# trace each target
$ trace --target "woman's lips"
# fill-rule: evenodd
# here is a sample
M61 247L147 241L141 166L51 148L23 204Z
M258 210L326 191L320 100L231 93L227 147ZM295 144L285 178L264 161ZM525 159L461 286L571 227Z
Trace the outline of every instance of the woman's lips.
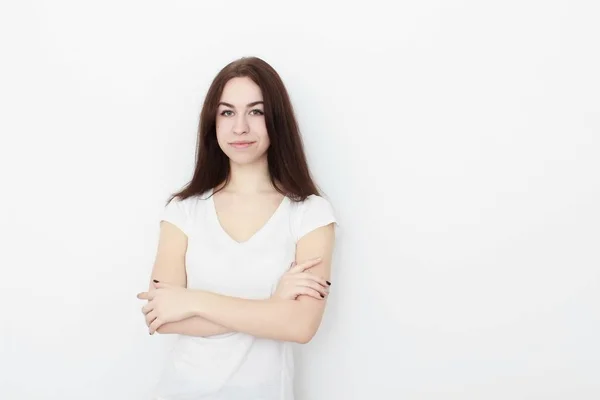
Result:
M255 143L256 142L250 141L241 141L239 142L234 142L230 143L231 146L237 149L242 149L250 147L251 145Z

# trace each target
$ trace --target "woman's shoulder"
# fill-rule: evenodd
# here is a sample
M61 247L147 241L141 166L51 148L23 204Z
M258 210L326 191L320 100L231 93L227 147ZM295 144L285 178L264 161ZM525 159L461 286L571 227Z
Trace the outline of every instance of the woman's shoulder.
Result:
M205 192L201 194L196 194L186 197L182 197L178 196L172 197L164 207L161 214L161 220L165 220L174 224L187 234L200 218L204 215L208 203L207 199L209 198Z
M320 195L315 194L307 196L304 200L296 201L292 201L292 203L295 207L295 208L301 212L305 212L311 209L329 209L333 210L333 205L331 201L327 198Z
M207 192L198 194L194 194L186 197L175 196L171 198L165 206L165 212L169 213L173 213L175 212L183 215L187 218L191 218L196 214L202 209L206 207L207 201L211 194L207 191Z
M337 227L338 223L338 219L334 208L331 201L327 198L323 196L314 194L309 196L303 200L293 202L293 233L297 240L309 232L319 227L332 223Z
M210 191L208 191L203 193L195 194L186 197L178 196L172 196L167 205L168 206L172 204L185 208L195 207L197 204L205 202L210 196Z

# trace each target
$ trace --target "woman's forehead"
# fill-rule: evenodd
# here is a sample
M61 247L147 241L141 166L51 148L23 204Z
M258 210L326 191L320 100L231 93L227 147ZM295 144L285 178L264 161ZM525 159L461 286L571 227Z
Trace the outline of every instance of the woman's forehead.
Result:
M263 100L262 93L259 86L249 78L243 77L241 78L233 78L227 82L222 92L220 101L221 101L238 106L245 106L249 103Z

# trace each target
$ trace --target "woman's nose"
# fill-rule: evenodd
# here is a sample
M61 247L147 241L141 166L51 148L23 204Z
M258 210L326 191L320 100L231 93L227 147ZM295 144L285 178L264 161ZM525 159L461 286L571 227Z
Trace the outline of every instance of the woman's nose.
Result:
M234 126L233 131L236 134L243 134L248 133L248 124L246 119L244 115L241 115L236 118Z

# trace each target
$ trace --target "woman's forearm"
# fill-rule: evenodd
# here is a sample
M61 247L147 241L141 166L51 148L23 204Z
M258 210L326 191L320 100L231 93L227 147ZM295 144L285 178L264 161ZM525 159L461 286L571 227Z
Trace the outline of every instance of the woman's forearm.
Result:
M227 296L205 291L195 291L195 300L193 306L194 315L205 319L227 328L232 331L243 332L258 337L302 343L306 343L311 340L317 329L321 318L321 306L317 306L312 302L278 299L274 298L262 300L246 299Z
M207 337L231 332L232 330L221 325L217 324L199 316L195 316L180 321L164 324L158 328L157 332L161 334L178 334L190 336Z

